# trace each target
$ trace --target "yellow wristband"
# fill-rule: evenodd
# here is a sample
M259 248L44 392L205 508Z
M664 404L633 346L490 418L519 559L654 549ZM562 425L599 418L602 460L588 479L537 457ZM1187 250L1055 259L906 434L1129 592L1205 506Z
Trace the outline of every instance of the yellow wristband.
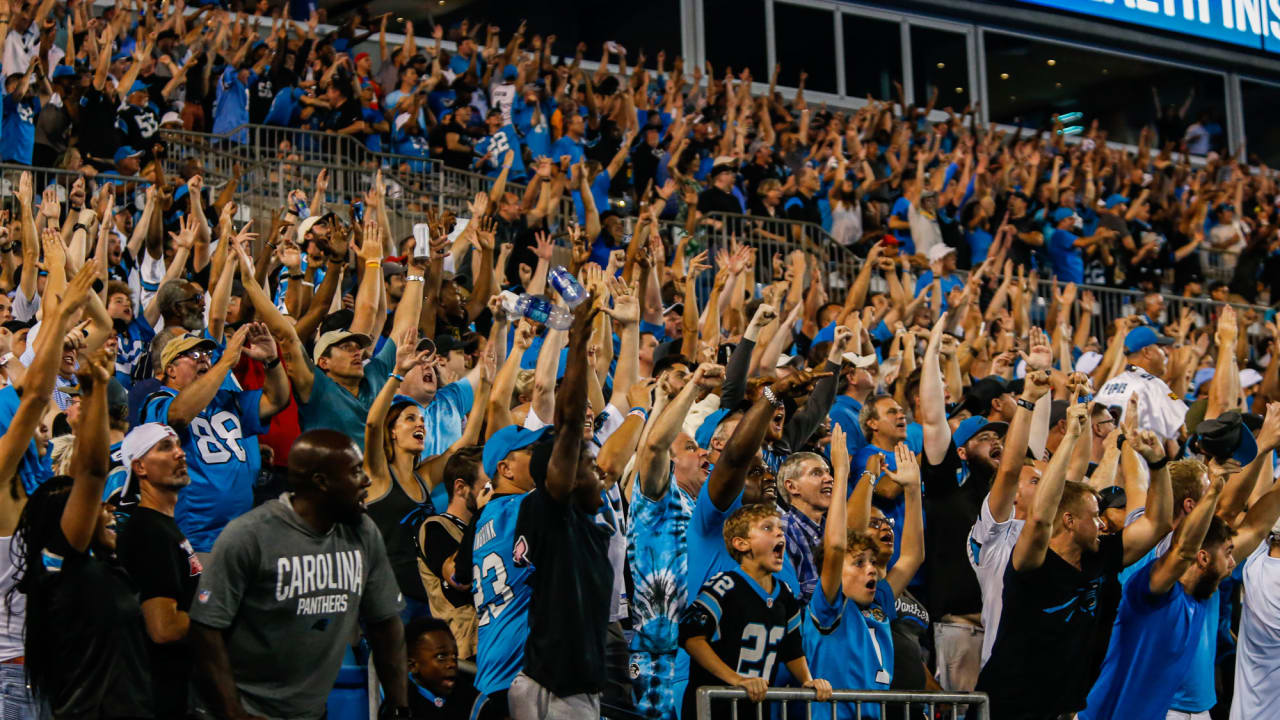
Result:
M368 267L381 267L381 260L369 260L364 264Z

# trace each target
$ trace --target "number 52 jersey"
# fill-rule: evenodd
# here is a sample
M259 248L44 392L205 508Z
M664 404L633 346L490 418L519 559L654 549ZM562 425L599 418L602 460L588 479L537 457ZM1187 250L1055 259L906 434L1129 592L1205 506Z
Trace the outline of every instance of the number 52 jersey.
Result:
M257 436L268 431L259 416L262 390L243 391L232 373L228 373L212 401L187 424L170 422L169 409L179 391L164 386L145 400L141 413L141 422L156 422L174 426L182 443L190 484L180 492L175 511L175 520L196 551L209 552L222 529L233 519L251 510L253 501L253 488L261 463Z

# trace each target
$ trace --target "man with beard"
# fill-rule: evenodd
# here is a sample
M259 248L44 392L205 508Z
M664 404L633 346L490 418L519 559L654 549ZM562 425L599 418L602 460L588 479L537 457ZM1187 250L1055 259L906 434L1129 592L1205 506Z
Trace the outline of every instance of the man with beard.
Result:
M939 685L950 692L971 691L977 682L984 629L981 624L982 596L977 580L964 561L965 538L974 523L1002 456L1003 440L1009 427L1006 422L992 422L978 414L966 419L952 432L946 416L944 389L939 357L946 317L945 313L934 326L924 355L920 383L919 405L923 436L922 479L925 495L927 552L930 559L927 584L931 592L929 612L935 618L934 631ZM1042 336L1032 338L1030 367L1036 369L1047 363L1048 341Z
M334 430L321 429L303 433L290 448L288 474L290 491L233 521L220 536L191 612L193 637L204 699L217 717L264 717L321 718L350 640L363 624L390 711L382 717L408 718L407 668L399 591L379 531L364 509L370 481L363 471L363 454L350 438Z
M1088 659L1099 613L1099 591L1104 581L1147 552L1170 528L1171 507L1164 450L1150 431L1139 431L1133 441L1153 474L1153 485L1163 489L1148 497L1148 514L1118 535L1102 536L1097 494L1087 484L1066 480L1068 462L1087 420L1088 404L1076 403L1068 407L1068 432L1049 464L1005 573L1002 614L990 659L981 672L976 689L990 694L993 718L1054 718L1084 708L1090 673Z
M215 540L227 523L250 509L260 461L257 435L268 432L269 419L289 403L289 382L277 355L276 344L263 324L245 324L232 336L217 363L212 363L212 353L218 348L212 340L191 334L166 343L161 357L162 387L143 402L141 420L179 426L183 448L191 462L192 485L180 498L175 513L177 522L198 552L210 552ZM239 361L242 351L265 366L266 376L263 390L242 390L231 371Z
M135 428L125 437L121 449L127 481L137 485L140 499L117 538L117 556L137 587L147 634L156 713L161 717L182 718L188 715L187 690L193 665L190 645L185 642L189 627L189 612L203 568L192 546L174 521L174 512L180 491L190 483L181 441L173 429L158 423L146 423Z
M639 713L648 718L674 718L681 696L674 693L679 618L689 600L687 530L699 495L710 467L705 451L681 428L701 390L712 390L725 373L721 366L703 363L656 418L636 457L636 490L632 497L627 550L634 586L635 631L631 644L631 674Z
M1100 676L1088 696L1088 705L1078 716L1082 720L1118 717L1160 717L1168 708L1193 660L1195 647L1209 614L1208 604L1216 601L1217 586L1234 570L1233 537L1235 533L1225 521L1214 516L1225 476L1215 472L1213 483L1175 533L1171 551L1141 568L1125 583L1117 617Z
M476 614L470 587L456 584L453 580L456 556L465 529L492 495L493 489L488 476L482 468L482 446L472 446L459 450L446 461L443 470L449 501L444 512L430 517L420 526L418 543L421 551L418 564L420 577L426 590L432 617L447 621L449 631L456 643L455 652L464 659L474 657L476 640Z

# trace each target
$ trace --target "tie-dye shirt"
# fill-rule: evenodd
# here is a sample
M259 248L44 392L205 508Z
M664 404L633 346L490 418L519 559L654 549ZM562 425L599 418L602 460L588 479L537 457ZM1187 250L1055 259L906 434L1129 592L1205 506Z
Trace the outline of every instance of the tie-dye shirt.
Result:
M634 651L654 654L673 653L678 649L678 620L689 599L687 581L688 570L687 531L693 513L694 499L678 487L673 474L663 496L656 500L648 498L637 488L633 495L627 549L634 586L632 613L634 633L630 648Z

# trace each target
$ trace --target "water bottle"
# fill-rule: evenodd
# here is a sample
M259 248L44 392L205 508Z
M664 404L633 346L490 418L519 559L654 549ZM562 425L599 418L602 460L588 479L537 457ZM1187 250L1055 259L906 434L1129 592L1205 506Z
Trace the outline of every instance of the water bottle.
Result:
M574 276L563 266L558 265L552 268L549 273L549 280L556 291L570 308L575 308L586 299L586 291Z
M551 303L546 298L525 293L520 296L516 302L515 311L517 315L527 318L536 323L546 323L553 309Z
M548 327L555 330L564 331L569 330L573 323L573 315L562 306L554 305L546 322Z

